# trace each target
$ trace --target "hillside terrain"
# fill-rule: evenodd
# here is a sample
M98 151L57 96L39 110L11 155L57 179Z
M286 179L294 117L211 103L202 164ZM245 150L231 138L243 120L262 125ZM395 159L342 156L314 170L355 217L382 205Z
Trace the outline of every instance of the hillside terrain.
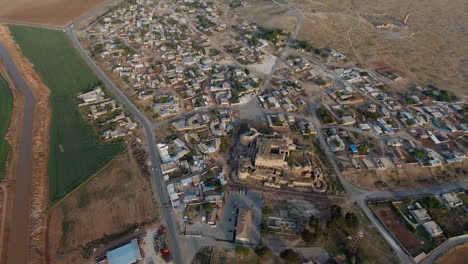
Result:
M410 83L433 84L442 89L447 89L466 99L468 94L465 88L468 81L468 45L468 35L466 31L468 27L468 18L466 14L466 2L462 0L447 1L411 1L393 0L389 1L351 0L344 1L336 0L325 1L321 0L310 1L300 0L289 1L300 10L303 16L303 22L298 38L308 40L315 46L319 48L332 48L345 53L348 57L348 61L353 61L365 67L369 67L378 70L390 70L396 72L404 78L406 82L400 82L400 89ZM270 1L254 1L250 6L234 10L240 17L251 20L265 27L278 28L291 31L297 20L289 10ZM377 28L375 24L393 24L401 27L389 28ZM408 11L409 14L406 26L401 26Z

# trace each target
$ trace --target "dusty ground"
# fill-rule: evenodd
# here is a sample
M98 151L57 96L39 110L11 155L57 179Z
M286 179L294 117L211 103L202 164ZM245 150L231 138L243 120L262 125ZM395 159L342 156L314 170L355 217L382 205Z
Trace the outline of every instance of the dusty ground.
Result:
M141 174L135 162L128 154L124 154L112 161L109 166L85 184L80 187L56 206L50 210L48 244L50 263L82 263L80 256L81 251L80 247L91 241L98 239L104 236L126 230L130 225L143 222L154 218L157 214L157 209L154 202L151 198L153 196L149 179ZM64 257L55 258L60 255ZM89 263L94 263L92 259Z
M468 51L466 31L468 27L468 18L466 14L466 4L465 0L441 1L434 0L410 2L403 0L394 0L390 1L382 0L316 0L312 1L298 0L289 0L302 12L304 19L298 38L309 40L317 48L331 47L345 53L352 60L372 69L378 69L384 66L389 69L396 69L406 77L406 83L415 82L432 83L443 89L449 90L467 98L468 93L465 88L468 81L468 63L466 57ZM279 28L290 31L296 22L292 13L286 9L266 0L257 0L250 3L248 7L234 9L243 18L251 19L262 26ZM403 20L407 11L411 11L408 22L409 27L405 29L393 30L377 29L364 18L369 15L381 17L385 15L392 17L396 20Z
M402 219L398 218L400 217L394 213L391 208L387 207L383 207L381 208L375 208L374 211L379 215L383 222L396 237L405 247L405 248L409 250L411 254L416 255L423 249L420 242L405 224Z
M468 257L468 244L463 244L451 250L445 255L440 258L441 259L437 261L437 264L455 264L464 263Z
M425 187L436 184L453 182L467 179L468 175L468 169L467 171L468 162L467 161L460 163L450 164L438 167L429 168L417 166L407 166L401 169L389 170L355 170L344 172L343 173L347 179L361 187L367 189L381 189L418 188Z
M0 10L0 21L11 22L16 22L36 24L53 25L59 26L68 24L73 20L78 18L104 3L107 0L82 0L78 1L70 0L18 0L14 1L8 0L0 0L0 6L3 6Z
M31 88L36 101L34 112L32 158L33 167L32 184L32 197L30 225L30 230L25 230L31 232L30 237L29 263L45 263L45 252L46 220L46 212L48 204L48 187L47 168L49 148L49 131L51 115L51 111L48 98L49 98L50 91L35 70L33 65L23 56L19 47L14 41L9 33L8 28L4 26L0 26L0 42L6 47L28 84ZM8 140L12 140L18 135L13 135L16 129L12 128L11 132L9 131L7 136ZM13 196L9 192L8 196ZM15 120L12 124L19 121ZM14 115L16 110L14 106Z

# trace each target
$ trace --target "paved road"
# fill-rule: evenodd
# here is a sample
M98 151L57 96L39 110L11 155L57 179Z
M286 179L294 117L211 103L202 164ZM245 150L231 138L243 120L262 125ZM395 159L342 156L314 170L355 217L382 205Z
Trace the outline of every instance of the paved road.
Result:
M143 126L145 135L147 140L152 164L153 187L155 195L161 206L162 219L167 228L170 245L174 258L174 263L185 263L182 253L180 249L178 233L175 220L170 211L170 203L169 196L163 182L163 176L159 168L161 160L157 151L151 123L135 106L114 84L94 62L86 52L81 45L73 31L73 27L68 27L67 33L74 45L78 50L83 58L86 62L96 74L101 81L112 91L118 101L125 105L128 110L134 115Z
M4 46L0 43L0 56L9 73L9 75L13 81L16 89L20 91L24 98L23 118L19 143L19 159L17 162L15 170L14 183L12 187L13 191L8 194L13 195L12 204L8 204L9 214L7 222L9 223L8 230L8 237L6 249L6 264L26 264L29 248L31 197L32 165L32 143L33 119L35 103L35 99L31 89L28 85Z
M438 258L442 256L446 253L451 249L454 248L459 245L466 243L468 243L468 235L461 235L463 236L453 237L455 238L450 238L447 240L441 245L431 252L421 263L422 264L431 264L435 263Z
M197 250L199 246L205 245L220 246L225 243L211 241L205 238L196 239L184 237L179 237L175 224L176 223L170 211L170 201L162 180L162 176L159 170L160 158L157 153L153 136L152 129L158 128L163 124L167 124L167 122L163 122L153 125L149 121L120 91L107 77L92 60L82 48L73 31L73 27L68 27L67 33L82 56L103 82L109 87L116 97L121 102L133 113L143 126L148 141L151 160L155 170L152 171L155 193L162 206L162 217L168 228L168 234L174 256L175 263L184 263L190 261L187 257L186 250L192 251ZM341 173L334 157L327 145L325 137L322 131L323 126L316 115L316 104L315 100L318 96L313 96L309 103L310 109L313 116L311 120L317 129L317 136L322 146L325 154L329 160L338 178L351 199L356 202L396 253L402 263L414 263L413 259L409 256L405 250L376 218L366 203L370 200L399 199L406 197L438 193L467 188L468 183L450 184L412 191L390 191L384 192L364 190L354 185L345 178ZM278 4L288 7L294 14L298 20L294 31L291 35L287 46L281 55L276 61L270 73L267 77L261 90L266 89L270 83L275 70L286 57L289 53L290 45L296 38L302 23L302 16L301 12L287 2ZM323 70L336 78L336 86L344 86L345 81L339 75L334 72L329 70L322 64L309 57L310 60L314 62ZM368 99L380 105L380 102L366 94L362 94ZM193 112L204 112L210 109L198 110ZM180 242L184 243L184 252L181 252L182 247ZM348 85L361 93L363 93L355 87ZM451 247L450 243L444 247ZM255 102L253 99L250 103ZM309 119L309 117L303 117Z

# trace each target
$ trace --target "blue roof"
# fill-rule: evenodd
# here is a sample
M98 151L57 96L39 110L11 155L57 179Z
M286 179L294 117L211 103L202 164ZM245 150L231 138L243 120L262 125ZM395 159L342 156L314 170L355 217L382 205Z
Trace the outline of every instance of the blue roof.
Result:
M357 153L358 152L358 148L355 146L357 145L351 144L349 146L351 150L353 153Z
M109 251L107 254L108 263L111 264L131 264L142 258L140 252L138 244L136 239L135 239L131 241L131 242L120 247Z

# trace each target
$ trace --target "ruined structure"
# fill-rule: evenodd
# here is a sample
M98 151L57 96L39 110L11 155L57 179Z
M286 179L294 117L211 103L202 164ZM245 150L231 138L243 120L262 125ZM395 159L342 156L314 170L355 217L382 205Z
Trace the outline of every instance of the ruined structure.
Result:
M271 135L262 134L251 127L251 132L241 135L240 140L243 155L239 157L239 164L237 172L237 177L241 180L256 180L269 187L280 188L284 186L291 187L308 187L320 192L325 191L327 186L325 182L320 168L313 163L311 157L311 153L294 144L290 138L286 137L282 137L275 134Z

